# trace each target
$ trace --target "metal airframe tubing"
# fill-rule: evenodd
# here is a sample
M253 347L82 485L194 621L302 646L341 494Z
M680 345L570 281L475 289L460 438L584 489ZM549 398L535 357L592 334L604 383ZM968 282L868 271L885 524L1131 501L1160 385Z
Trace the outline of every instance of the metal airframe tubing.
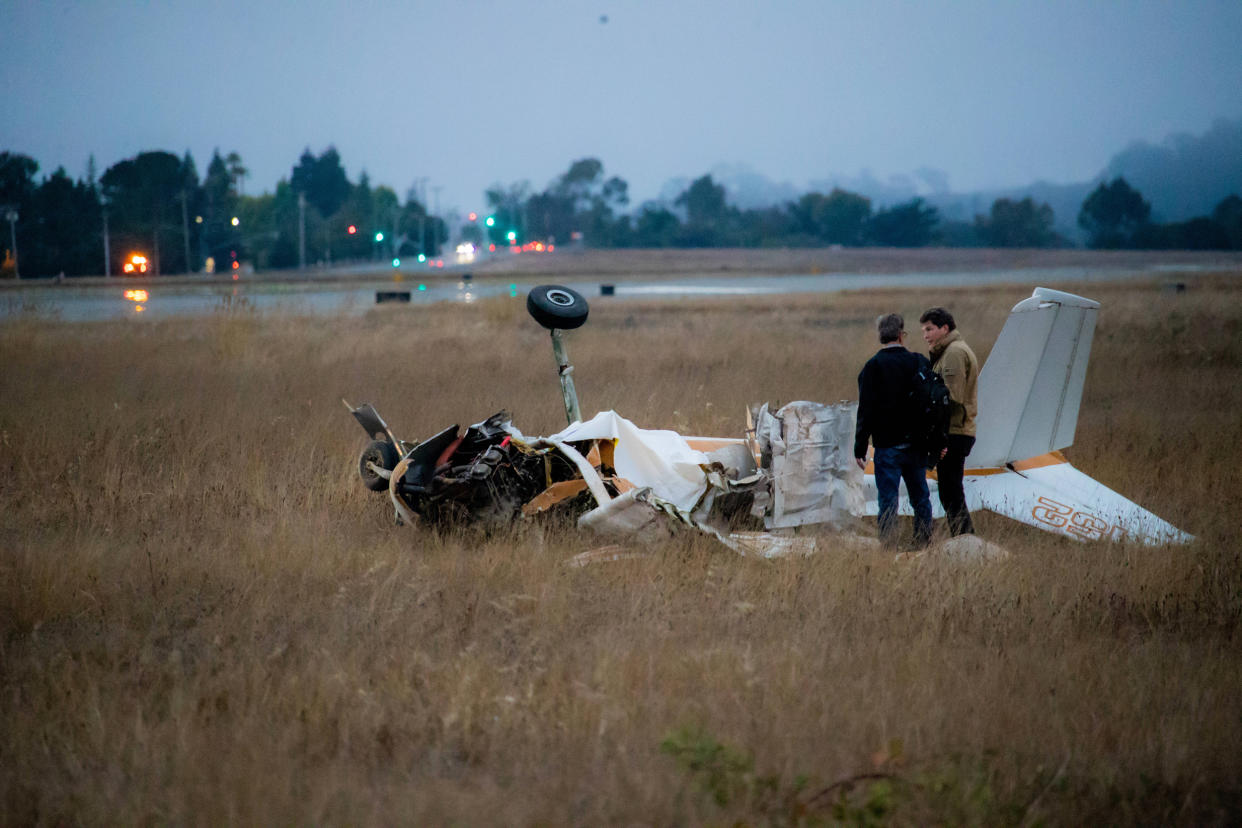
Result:
M551 329L551 336L554 354L557 363L568 424L582 421L577 396L572 376L573 368L569 363L562 336L562 331L558 329Z

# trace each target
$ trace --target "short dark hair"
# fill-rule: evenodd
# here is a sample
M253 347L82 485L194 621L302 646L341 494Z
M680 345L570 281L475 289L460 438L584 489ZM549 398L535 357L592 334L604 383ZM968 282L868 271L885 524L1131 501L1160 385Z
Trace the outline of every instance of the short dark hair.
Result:
M935 307L925 311L920 317L920 324L931 322L937 327L943 327L947 325L948 329L952 331L956 329L956 324L954 318L950 312L944 307Z
M892 313L881 316L877 319L877 328L879 335L881 344L886 344L899 341L900 336L904 331L904 318L899 314Z

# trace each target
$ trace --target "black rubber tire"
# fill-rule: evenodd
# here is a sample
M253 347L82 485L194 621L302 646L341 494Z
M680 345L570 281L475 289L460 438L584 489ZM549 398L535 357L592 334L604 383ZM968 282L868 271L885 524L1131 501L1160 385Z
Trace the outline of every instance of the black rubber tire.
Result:
M542 326L548 329L570 330L580 327L587 321L589 309L586 299L572 289L558 285L540 285L531 290L527 298L527 311Z
M375 440L369 443L362 452L359 459L359 472L365 486L372 491L386 491L389 487L389 480L378 475L368 468L368 461L389 471L395 468L399 460L398 452L392 444L386 441Z

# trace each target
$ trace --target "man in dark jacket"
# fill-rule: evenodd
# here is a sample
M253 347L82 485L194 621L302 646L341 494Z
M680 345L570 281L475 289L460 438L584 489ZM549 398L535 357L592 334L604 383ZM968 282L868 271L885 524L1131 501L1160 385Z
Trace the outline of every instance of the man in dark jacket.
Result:
M864 366L858 378L859 394L854 455L860 468L864 468L868 441L874 445L873 465L878 497L878 522L880 539L887 547L895 547L897 539L897 507L899 482L904 479L911 505L915 513L914 546L923 548L930 539L932 523L925 450L915 442L919 424L913 396L916 386L916 373L920 367L931 370L926 358L905 348L904 319L897 313L879 317L877 324L881 348Z

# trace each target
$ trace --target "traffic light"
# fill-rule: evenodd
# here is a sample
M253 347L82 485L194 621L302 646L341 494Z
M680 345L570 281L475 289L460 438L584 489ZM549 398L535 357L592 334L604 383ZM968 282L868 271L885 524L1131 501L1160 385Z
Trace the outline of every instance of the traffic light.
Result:
M347 227L347 233L351 235L356 234L357 230L355 225L352 224Z
M486 226L491 227L495 225L495 216L488 216L485 221Z
M382 242L384 238L384 234L377 231L374 236L374 240L377 242Z

